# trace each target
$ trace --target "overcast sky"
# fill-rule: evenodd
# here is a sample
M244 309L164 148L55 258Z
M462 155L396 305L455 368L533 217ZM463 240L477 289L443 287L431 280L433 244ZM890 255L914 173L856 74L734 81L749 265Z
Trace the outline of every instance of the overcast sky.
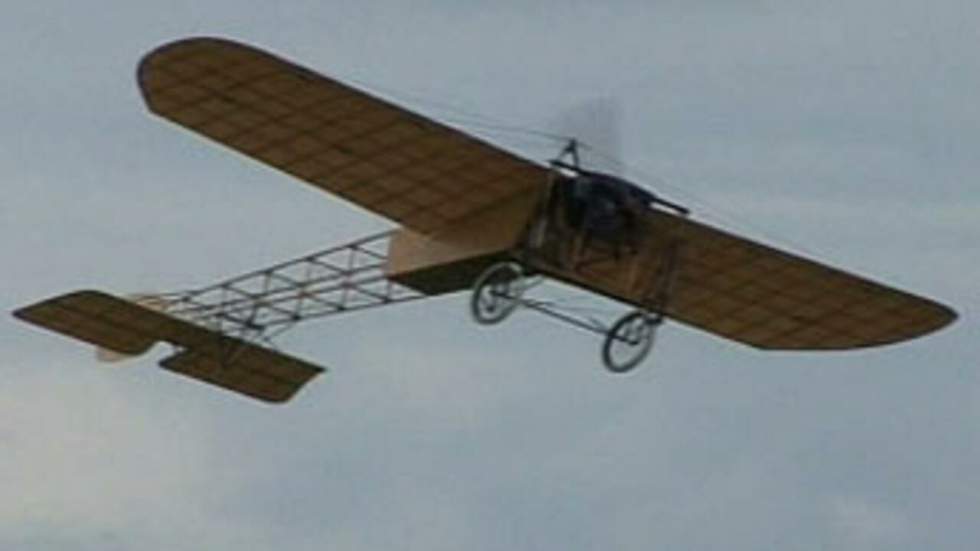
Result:
M0 392L0 548L33 550L716 549L975 549L980 530L980 376L976 359L980 206L978 7L968 1L832 0L823 2L664 0L645 2L480 3L474 2L27 2L7 3L0 25L0 246L4 268L2 312L74 288L99 288L120 293L187 288L388 228L388 223L146 113L135 85L134 69L142 54L164 42L191 35L219 35L255 44L329 75L348 80L446 121L464 114L529 128L559 132L564 111L597 98L619 107L626 174L724 226L953 305L961 317L950 329L906 344L851 353L764 353L673 324L662 331L653 359L629 377L611 377L599 367L598 340L523 312L492 330L470 324L462 295L312 323L285 336L286 349L331 368L286 406L269 407L154 368L164 348L121 367L99 365L87 347L7 318L0 319L4 379ZM486 136L537 160L554 154L554 144L513 135Z

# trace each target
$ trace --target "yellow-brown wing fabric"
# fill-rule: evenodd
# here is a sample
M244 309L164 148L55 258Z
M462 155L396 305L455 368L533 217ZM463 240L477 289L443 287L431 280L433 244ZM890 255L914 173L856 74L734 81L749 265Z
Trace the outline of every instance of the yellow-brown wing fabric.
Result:
M506 198L545 185L547 169L477 139L260 50L224 39L194 38L165 45L148 54L139 65L138 79L149 110L236 150L421 233L431 233Z
M194 348L182 351L163 359L159 365L165 369L269 402L283 402L288 400L307 382L323 370L288 355L240 342L226 343L223 348Z
M289 399L312 378L322 372L323 368L275 351L263 348L99 291L78 291L43 301L16 311L14 316L33 324L120 353L132 355L143 353L159 341L168 342L184 349L160 362L162 367L267 402L282 402Z
M137 325L134 320L127 317L121 317L114 301L106 301L103 294L90 291L79 291L48 299L14 311L14 316L24 321L89 343L124 355L139 355L149 350L159 339L154 335L155 331L148 332Z
M944 305L747 239L741 238L701 223L661 211L653 211L644 222L640 266L627 280L623 276L629 272L614 262L598 262L583 268L580 283L638 305L648 304L671 243L679 244L674 283L665 313L671 318L726 338L764 349L797 350L826 350L868 347L907 340L939 329L956 319L955 313Z

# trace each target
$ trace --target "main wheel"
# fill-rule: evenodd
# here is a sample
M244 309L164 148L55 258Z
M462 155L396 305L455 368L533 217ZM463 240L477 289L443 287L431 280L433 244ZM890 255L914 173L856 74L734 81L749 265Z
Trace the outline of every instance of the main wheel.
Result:
M653 346L656 329L662 321L662 316L638 310L627 314L620 318L608 331L602 348L602 358L604 366L610 371L616 373L626 373L638 366L649 354Z
M509 316L520 303L521 297L525 289L524 280L524 274L520 264L513 262L503 262L493 265L483 272L475 282L470 304L471 314L478 323L486 325L499 323Z

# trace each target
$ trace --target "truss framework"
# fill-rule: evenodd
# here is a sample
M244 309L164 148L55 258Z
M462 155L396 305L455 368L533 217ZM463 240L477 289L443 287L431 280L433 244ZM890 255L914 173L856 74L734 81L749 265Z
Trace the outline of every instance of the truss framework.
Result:
M206 287L151 296L163 300L167 314L207 327L222 334L234 335L244 339L272 344L270 339L304 320L423 298L423 294L387 279L384 272L389 241L394 231L388 231L228 279Z

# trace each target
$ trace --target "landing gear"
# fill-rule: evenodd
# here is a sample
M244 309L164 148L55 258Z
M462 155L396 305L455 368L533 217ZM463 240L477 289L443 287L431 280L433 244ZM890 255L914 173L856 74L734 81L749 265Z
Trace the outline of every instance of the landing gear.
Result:
M628 210L629 202L658 203L656 197L612 176L584 171L559 159L552 163L553 175L545 197L540 198L535 216L524 230L522 241L511 252L511 259L493 264L476 279L470 299L470 313L480 325L493 325L504 321L520 306L602 337L601 354L603 366L612 373L626 373L634 370L650 355L658 329L671 311L669 307L672 288L677 274L680 239L671 235L658 236L646 221L644 228L655 237L641 244L635 234L644 211ZM550 300L529 291L549 276L633 305L637 309L609 322L596 309L578 307L563 300ZM596 237L612 246L611 258L591 253L586 264L579 262L583 250L590 249L587 231L597 232ZM620 261L620 245L628 245L630 254L629 265ZM575 161L576 151L573 141L563 152ZM590 184L583 187L582 196L576 199L575 183ZM605 196L596 191L599 183L609 188ZM585 206L593 208L591 219ZM579 209L566 209L569 205L583 207Z
M521 302L521 298L526 288L524 271L519 263L510 261L497 263L486 269L475 282L470 302L470 308L473 318L480 324L489 325L498 323L510 316Z
M628 313L615 322L606 333L602 349L602 358L604 366L610 371L616 373L626 373L638 366L649 354L653 346L657 328L663 323L676 273L678 250L679 245L675 242L667 247L653 285L643 303L647 305L646 309L638 310Z
M616 321L606 334L602 348L602 361L607 370L614 373L627 373L639 365L649 354L653 346L656 330L663 321L662 314L638 310L626 314Z
M647 299L643 301L646 307L625 314L609 325L589 315L579 314L557 302L525 297L527 291L543 280L539 277L529 277L523 265L516 261L504 261L491 265L476 279L470 299L470 312L476 322L483 325L497 324L505 320L520 306L602 336L601 357L604 368L613 373L622 374L630 372L640 365L649 355L653 347L657 330L665 319L664 313L674 269L675 250L671 248Z

